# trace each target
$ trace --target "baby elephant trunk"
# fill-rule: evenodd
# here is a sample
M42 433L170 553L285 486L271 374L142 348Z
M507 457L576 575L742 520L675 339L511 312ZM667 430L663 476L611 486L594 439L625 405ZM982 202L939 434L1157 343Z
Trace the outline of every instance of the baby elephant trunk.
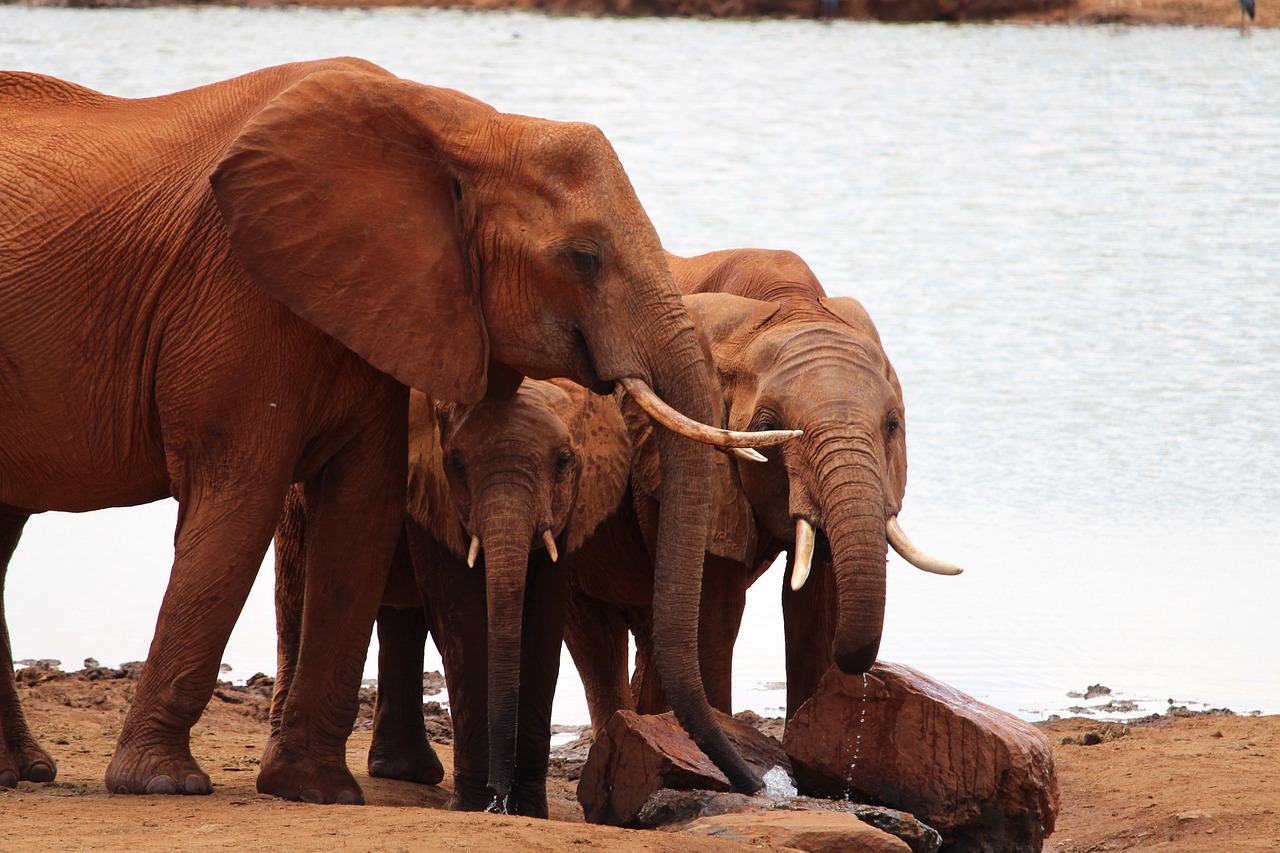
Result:
M488 810L506 813L515 771L519 715L520 671L523 613L530 548L535 526L528 495L508 492L496 500L494 510L481 516L487 520L481 533L486 579L488 627L487 669L487 711L489 754L488 787L495 799Z

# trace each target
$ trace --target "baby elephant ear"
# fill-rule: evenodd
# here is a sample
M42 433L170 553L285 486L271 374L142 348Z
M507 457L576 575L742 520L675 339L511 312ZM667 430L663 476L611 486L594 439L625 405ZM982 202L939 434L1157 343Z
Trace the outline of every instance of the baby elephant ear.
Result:
M397 380L440 399L477 402L485 391L488 343L458 207L458 184L447 155L460 125L482 120L483 105L460 96L389 76L345 70L326 70L309 75L278 95L246 123L211 176L213 193L226 224L232 251L252 279L294 312Z
M572 411L565 414L581 457L578 488L572 513L569 520L566 551L571 554L577 551L585 540L605 520L617 512L622 503L628 481L631 447L625 423L614 396L601 397L565 380L553 380L570 398Z

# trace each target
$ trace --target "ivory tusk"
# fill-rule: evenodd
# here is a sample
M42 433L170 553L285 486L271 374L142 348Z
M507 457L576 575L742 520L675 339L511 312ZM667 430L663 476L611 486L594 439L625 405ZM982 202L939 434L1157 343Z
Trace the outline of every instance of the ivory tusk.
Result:
M474 568L477 559L481 549L481 543L478 537L473 534L471 541L467 557L467 564L469 568Z
M546 548L553 563L557 562L558 558L558 553L553 536L549 530L544 530L542 536Z
M936 574L952 576L962 573L962 568L929 555L914 545L906 535L897 521L897 516L892 516L886 523L887 538L891 546L903 559L920 570Z
M780 430L745 432L725 430L697 422L677 411L664 401L642 380L632 377L619 380L625 389L648 414L665 427L688 438L719 447L757 447L772 446L802 435L801 430Z
M734 447L730 449L732 453L746 460L757 462L766 462L769 460L765 456L752 448L740 447Z
M793 567L790 584L792 591L799 591L804 585L810 573L816 534L812 525L805 518L796 518L795 542L793 552Z

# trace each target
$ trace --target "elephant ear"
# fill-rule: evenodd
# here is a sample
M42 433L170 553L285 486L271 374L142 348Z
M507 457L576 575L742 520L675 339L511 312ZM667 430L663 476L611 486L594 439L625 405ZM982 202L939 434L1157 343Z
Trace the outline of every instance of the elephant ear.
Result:
M570 430L577 448L581 463L577 493L567 527L566 553L575 553L600 524L616 512L623 499L629 475L631 448L627 429L614 397L602 397L566 380L551 380L569 395L573 412L570 422Z
M235 255L253 280L294 312L399 381L441 399L476 402L485 394L488 343L459 208L462 136L482 123L489 108L464 96L389 76L348 69L314 72L280 93L247 121L209 178Z

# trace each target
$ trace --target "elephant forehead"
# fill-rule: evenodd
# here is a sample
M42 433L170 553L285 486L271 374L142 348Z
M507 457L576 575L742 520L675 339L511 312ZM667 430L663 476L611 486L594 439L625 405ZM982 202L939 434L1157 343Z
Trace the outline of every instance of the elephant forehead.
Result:
M804 323L775 325L755 337L745 358L746 366L754 366L757 372L778 374L784 378L803 377L807 381L840 376L855 376L868 371L879 377L888 378L888 361L878 343L845 326L833 324Z
M472 445L491 447L501 444L508 446L516 445L537 448L565 443L569 434L563 418L569 404L568 394L549 383L526 379L516 394L510 400L498 401L486 400L469 408L458 421L449 441L451 448Z

